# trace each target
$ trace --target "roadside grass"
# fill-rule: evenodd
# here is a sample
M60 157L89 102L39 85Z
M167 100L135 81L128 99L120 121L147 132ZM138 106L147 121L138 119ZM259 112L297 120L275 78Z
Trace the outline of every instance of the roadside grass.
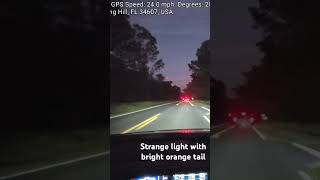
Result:
M316 167L318 168L309 169L306 173L310 176L312 176L310 177L314 180L320 180L320 167Z
M104 128L99 128L91 129L74 129L57 131L51 130L39 132L19 132L11 135L5 139L2 140L0 151L0 176L3 176L45 166L52 164L66 161L90 155L105 152L109 149L109 131Z
M210 108L210 100L194 100L192 103L195 105L199 106L203 106L207 108Z
M280 142L293 142L300 143L315 149L320 150L320 123L308 124L293 123L287 122L277 122L267 121L262 123L257 126L260 130L266 134L270 140L272 140Z
M172 101L142 101L140 102L128 102L114 103L110 103L110 115L112 116L127 113L135 111L146 108L154 106L171 102L174 102Z

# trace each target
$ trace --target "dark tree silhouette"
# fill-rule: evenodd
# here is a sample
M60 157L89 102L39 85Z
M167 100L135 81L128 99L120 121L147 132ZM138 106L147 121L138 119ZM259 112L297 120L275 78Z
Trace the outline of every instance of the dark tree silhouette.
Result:
M186 88L184 90L186 93L191 94L196 98L201 99L209 99L210 97L210 80L209 69L208 69L210 65L210 53L209 40L202 43L201 47L197 50L197 55L196 53L197 58L196 60L192 60L190 64L188 64L190 71L192 71L191 78L192 78L191 82L188 83Z
M6 45L1 54L2 65L1 76L4 80L4 90L1 94L5 108L2 114L2 127L18 127L27 128L48 127L53 128L87 126L91 124L101 123L107 125L105 118L106 114L106 78L107 74L105 52L107 47L105 8L102 0L90 1L36 1L30 2L22 2L6 1L1 4L1 34L1 41Z
M212 127L216 125L221 124L225 122L228 109L228 98L226 94L226 89L225 85L222 81L218 80L213 77L210 78L211 94L211 103L210 103L212 107L211 120L210 126Z
M111 92L110 96L111 98L111 103L122 101L135 101L154 100L177 99L181 90L172 84L172 82L168 82L159 75L155 74L159 71L164 68L164 63L162 59L158 59L159 52L157 46L157 40L147 29L137 24L131 25L128 16L110 16L111 28L110 37L116 39L116 41L112 40L110 55L110 62L111 78L110 82Z
M317 49L317 45L320 39L319 31L320 27L319 23L320 15L317 9L315 2L306 2L294 0L293 1L283 0L276 1L272 0L261 0L258 7L254 7L249 9L256 23L254 27L263 31L264 37L257 45L264 55L260 65L254 67L248 72L244 73L247 80L245 84L237 89L238 94L242 99L262 110L268 111L274 115L275 119L283 120L287 119L305 122L312 121L319 121L315 117L317 110L317 106L320 99L320 78L318 71L320 67L320 63L318 60L320 55Z

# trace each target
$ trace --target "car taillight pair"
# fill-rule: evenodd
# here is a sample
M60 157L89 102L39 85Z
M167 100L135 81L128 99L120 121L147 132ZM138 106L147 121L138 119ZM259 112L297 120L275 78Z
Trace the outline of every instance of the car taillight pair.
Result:
M186 97L184 97L181 99L185 102L191 101L190 100L190 99Z

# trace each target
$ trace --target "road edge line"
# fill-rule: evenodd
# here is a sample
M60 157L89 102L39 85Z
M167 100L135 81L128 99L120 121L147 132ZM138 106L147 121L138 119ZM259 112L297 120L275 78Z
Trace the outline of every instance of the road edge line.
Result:
M201 108L206 110L210 112L210 109L209 109L205 107L201 106Z
M267 138L267 137L260 132L255 126L251 126L252 128L261 139L265 141Z
M294 143L290 143L297 148L298 148L304 151L309 153L310 154L318 158L319 160L320 158L320 152L316 150L311 148L304 145L293 142Z
M110 119L112 119L120 117L127 115L132 114L143 111L159 107L171 104L178 102L179 101L175 101L173 102L167 103L154 106L148 108L142 109L135 111L122 114L113 116L110 116Z
M74 163L81 161L90 159L106 155L110 154L110 151L106 151L106 152L99 153L83 157L74 159L72 160L64 161L66 162L56 163L51 165L47 165L40 168L37 168L12 174L0 177L0 180L4 180L20 176L35 173L41 171L50 169Z
M313 180L313 178L312 178L306 173L300 170L299 169L298 173L300 177L304 180Z
M236 127L235 126L235 125L232 126L227 128L221 131L216 133L213 135L211 136L214 138L219 138L220 136L221 135L226 132Z
M206 120L207 120L208 123L210 123L210 119L204 115L203 114L203 118Z

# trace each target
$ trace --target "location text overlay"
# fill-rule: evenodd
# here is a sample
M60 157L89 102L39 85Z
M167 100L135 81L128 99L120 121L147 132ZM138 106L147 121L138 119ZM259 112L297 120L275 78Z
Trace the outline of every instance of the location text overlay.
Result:
M198 8L209 8L210 6L210 0L206 1L189 1L191 2L183 1L174 1L170 2L156 1L143 1L139 2L121 1L111 1L110 4L111 10L110 8L110 13L112 16L123 15L153 15L157 16L162 15L173 15L175 14L177 9L181 9L181 8L185 9Z

